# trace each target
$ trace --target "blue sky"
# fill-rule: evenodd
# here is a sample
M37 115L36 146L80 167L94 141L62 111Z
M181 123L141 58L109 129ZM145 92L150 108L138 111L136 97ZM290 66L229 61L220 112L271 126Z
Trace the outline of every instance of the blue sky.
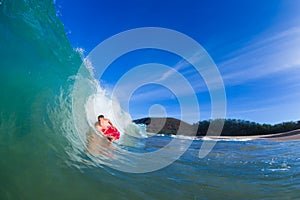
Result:
M157 0L148 1L136 0L123 1L73 0L56 0L57 14L63 22L68 38L73 46L84 49L86 55L102 41L122 31L142 27L162 27L172 29L184 33L202 45L215 62L222 76L225 86L227 98L227 118L236 118L265 123L278 123L284 121L294 121L300 119L300 30L300 1L294 0L273 0L269 1L253 0L245 0L241 1L233 0L226 1L208 0L161 1ZM199 101L201 113L201 119L210 119L210 97L204 82L201 77L197 77L188 64L184 64L185 67L180 67L184 61L176 55L166 52L150 49L131 53L116 60L104 74L103 86L111 88L122 75L135 66L153 62L160 63L174 68L186 76L193 86ZM133 118L146 117L151 109L161 111L157 105L162 105L168 116L179 118L180 112L178 101L169 90L161 86L152 84L141 87L133 95L129 104L129 111ZM191 117L188 122L195 122Z

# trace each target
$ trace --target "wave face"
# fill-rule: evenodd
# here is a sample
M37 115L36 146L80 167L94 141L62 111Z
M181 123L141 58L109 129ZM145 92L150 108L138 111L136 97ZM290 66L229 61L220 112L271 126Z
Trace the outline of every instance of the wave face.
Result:
M135 137L145 137L145 131L140 127L132 123L129 114L123 112L119 104L108 97L107 93L94 78L89 66L79 69L82 64L82 56L72 48L68 41L62 24L57 17L53 1L27 1L5 1L0 4L0 41L1 69L0 78L1 88L0 111L0 154L1 158L0 165L0 176L2 181L0 189L0 199L36 199L43 195L50 195L55 191L60 198L69 196L83 199L87 191L81 189L81 183L84 179L80 171L89 167L101 169L110 164L111 149L106 141L97 135L93 125L100 113L111 119L122 134L118 145L133 146L140 146L144 144L134 142ZM64 188L71 185L78 194L73 194ZM112 109L112 103L117 110L118 116L113 116ZM103 177L111 176L111 172L104 173ZM75 88L83 83L84 87ZM78 105L74 105L74 97L76 101ZM117 148L116 152L121 151L121 148ZM128 137L123 136L126 132Z
M0 199L37 199L48 194L51 198L51 193L56 192L64 197L63 194L71 195L64 191L65 186L70 187L70 180L81 180L79 174L74 175L71 169L80 168L82 162L75 166L76 160L80 160L83 155L84 145L78 136L72 117L72 103L71 94L78 69L82 62L80 56L70 45L66 37L63 26L57 17L53 1L1 1L0 10L0 48L1 64L0 83L1 87L0 110L0 154L1 158L0 165L0 174L1 180ZM79 184L74 184L75 189L79 189Z
M134 157L126 156L126 151L141 153L157 151L175 139L179 146L187 142L186 138L172 138L167 136L146 138L144 127L139 127L131 123L131 117L122 110L117 102L108 97L106 92L92 76L89 66L78 72L82 62L81 56L71 46L66 37L63 26L57 17L53 1L0 1L0 59L1 64L0 83L1 87L0 114L0 199L168 199L175 198L182 199L217 199L224 196L228 199L241 199L246 196L250 199L267 198L273 199L281 196L290 199L299 198L300 172L299 154L297 150L299 143L293 141L288 144L256 141L219 142L213 152L203 159L198 159L198 151L203 141L196 139L186 153L170 166L154 172L141 174L129 174L114 170L113 165L128 166L134 165ZM123 134L117 145L110 145L95 133L93 126L97 116L101 113L112 119ZM112 104L117 111L117 117L112 112ZM172 155L165 155L166 160Z

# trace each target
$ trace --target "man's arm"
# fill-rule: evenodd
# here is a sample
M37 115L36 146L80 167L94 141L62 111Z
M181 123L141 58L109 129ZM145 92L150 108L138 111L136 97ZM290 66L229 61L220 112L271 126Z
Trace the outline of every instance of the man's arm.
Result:
M97 124L95 124L95 129L100 133L103 135L104 135L102 132L101 127Z
M109 119L108 120L109 125L110 124L112 128L116 128L115 127Z

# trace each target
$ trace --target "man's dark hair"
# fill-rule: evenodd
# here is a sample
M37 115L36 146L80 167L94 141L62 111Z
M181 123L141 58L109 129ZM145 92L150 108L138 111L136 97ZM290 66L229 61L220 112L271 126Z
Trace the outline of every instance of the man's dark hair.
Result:
M100 118L104 118L104 115L99 115L98 117L98 121Z

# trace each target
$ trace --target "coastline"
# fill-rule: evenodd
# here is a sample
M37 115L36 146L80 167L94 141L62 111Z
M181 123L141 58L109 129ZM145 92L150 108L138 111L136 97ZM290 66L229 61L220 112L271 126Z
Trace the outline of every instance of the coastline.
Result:
M145 124L147 128L146 129L148 135L151 136L159 134L160 135L169 135L173 137L185 137L185 136L189 139L218 140L255 140L260 139L272 141L281 141L300 140L300 121L294 122L283 122L279 124L272 125L266 124L260 124L253 122L243 120L233 119L226 119L221 136L210 136L206 135L208 126L212 122L208 121L202 121L197 124L190 124L175 118L153 118L148 117L144 118L133 120L134 123L139 124ZM181 132L184 134L177 134L179 127L181 127ZM218 123L218 119L213 122ZM197 129L197 132L194 130Z
M203 136L195 136L192 138L197 139L202 139L221 140L239 140L243 141L250 140L266 140L273 141L277 142L288 141L300 140L300 129L298 129L296 130L273 134L260 135L246 136ZM151 136L149 137L154 136L158 134L156 133L147 132L147 135ZM179 135L174 135L170 134L170 136L174 137L179 136L185 136L183 135L177 134ZM190 137L192 136L188 136L186 137Z
M263 135L247 136L205 136L206 138L215 139L238 139L242 140L249 139L261 139L273 141L279 141L277 142L285 141L300 140L300 129L295 130L281 133Z

